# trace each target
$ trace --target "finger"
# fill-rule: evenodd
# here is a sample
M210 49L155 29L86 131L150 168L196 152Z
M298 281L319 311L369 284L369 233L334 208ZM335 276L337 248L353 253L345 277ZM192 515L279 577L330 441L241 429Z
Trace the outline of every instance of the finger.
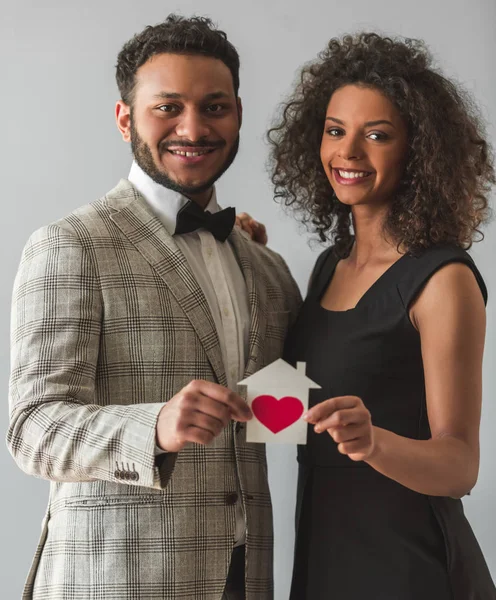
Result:
M205 430L213 437L218 436L224 428L223 423L219 420L204 413L195 411L190 413L184 418L179 421L178 425L178 429L180 432L184 432L192 427Z
M349 425L351 426L344 427L337 429L327 429L328 432L336 443L343 443L361 439L367 436L368 427L361 425Z
M201 428L190 426L183 433L181 437L184 442L194 443L202 445L206 445L210 443L215 437L208 431Z
M243 230L250 235L251 239L253 240L255 236L254 232L251 226L248 225L250 224L244 223L243 226Z
M242 230L249 234L252 239L253 239L254 235L254 232L252 228L249 224L248 221L243 221L245 220L241 221L240 220L239 226Z
M265 245L268 243L268 236L267 231L265 225L261 224L258 225L260 225L260 229L258 234L259 236L260 242Z
M304 420L310 423L315 424L320 421L329 417L336 411L344 409L353 408L362 402L358 397L352 396L343 396L341 397L336 397L323 401L312 408L303 415Z
M210 397L200 393L193 394L193 400L189 403L188 408L193 411L205 414L218 420L224 428L231 420L231 411L227 405L211 398Z
M337 410L330 416L319 421L315 425L315 430L319 432L333 428L346 427L355 424L361 424L370 421L370 413L364 406L354 407L355 408Z
M258 234L260 224L255 220L247 213L243 212L236 216L236 224L244 231L249 234L252 240L262 243L267 243L262 240L264 239L259 239L259 232ZM265 230L264 226L261 227Z
M346 455L350 456L351 459L357 461L364 460L368 456L369 452L369 444L364 440L355 440L342 443L338 444L337 448L340 453Z
M252 239L254 234L252 227L250 224L253 220L249 214L245 213L241 213L236 216L236 225L249 234Z
M266 245L268 240L265 226L261 223L253 220L249 222L251 227L252 227L254 236L254 240L261 244Z
M252 418L252 412L244 400L236 393L216 383L202 380L195 380L186 387L193 392L200 393L210 398L227 406L231 413L232 418L239 421L247 421Z
M258 232L262 233L266 233L266 228L264 224L255 220L256 219L250 219L249 224L252 228L256 229Z

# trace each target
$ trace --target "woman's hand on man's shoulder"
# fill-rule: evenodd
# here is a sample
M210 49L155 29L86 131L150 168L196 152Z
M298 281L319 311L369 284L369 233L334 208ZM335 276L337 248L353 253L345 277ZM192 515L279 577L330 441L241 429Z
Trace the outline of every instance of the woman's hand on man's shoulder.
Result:
M254 219L247 213L243 212L236 216L236 225L246 232L250 236L252 240L263 245L267 245L268 239L266 229L264 224L260 223Z

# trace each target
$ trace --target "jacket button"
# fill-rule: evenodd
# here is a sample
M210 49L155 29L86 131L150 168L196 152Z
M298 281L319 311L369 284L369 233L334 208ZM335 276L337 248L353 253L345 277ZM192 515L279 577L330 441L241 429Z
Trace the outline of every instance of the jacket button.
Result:
M226 504L231 506L237 503L238 499L238 494L234 492L233 492L226 494Z
M236 433L239 433L243 430L244 426L242 423L238 422L237 421L235 428Z
M121 472L120 470L116 470L114 473L114 475L116 479L120 479L121 477Z

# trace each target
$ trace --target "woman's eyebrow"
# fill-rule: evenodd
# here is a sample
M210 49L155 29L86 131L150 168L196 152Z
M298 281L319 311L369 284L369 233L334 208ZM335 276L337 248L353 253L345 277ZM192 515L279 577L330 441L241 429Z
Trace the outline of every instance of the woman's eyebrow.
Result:
M385 124L389 125L394 128L395 127L391 121L384 119L379 119L381 120L369 121L365 123L364 124L365 127L370 127ZM326 121L332 121L336 123L344 126L345 123L341 120L334 117L328 116L327 118L326 116Z
M388 120L382 119L381 120L371 121L365 123L365 126L368 127L376 126L378 125L385 124L389 125L394 128L394 127L393 123Z

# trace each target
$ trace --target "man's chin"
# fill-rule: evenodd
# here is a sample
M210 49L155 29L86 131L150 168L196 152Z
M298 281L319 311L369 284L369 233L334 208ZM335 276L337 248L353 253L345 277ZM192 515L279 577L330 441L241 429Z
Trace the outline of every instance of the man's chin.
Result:
M201 173L197 171L196 173L180 173L167 169L160 168L157 173L165 186L169 187L186 194L195 194L202 193L211 188L223 172L223 168L219 168Z
M176 191L188 196L191 195L201 194L210 189L214 184L218 177L214 176L204 180L185 180L177 179L162 173L157 173L156 176L155 181L168 188Z
M186 196L194 197L194 196L205 193L213 187L214 182L197 185L190 185L178 183L174 186L176 190Z

